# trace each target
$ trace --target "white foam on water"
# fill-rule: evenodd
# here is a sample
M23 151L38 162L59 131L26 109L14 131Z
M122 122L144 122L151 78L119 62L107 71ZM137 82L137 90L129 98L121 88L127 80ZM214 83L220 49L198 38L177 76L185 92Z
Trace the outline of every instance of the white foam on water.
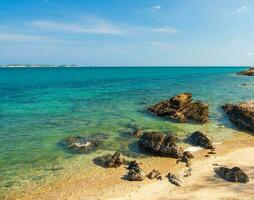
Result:
M187 148L186 147L185 151L194 152L198 151L202 149L201 147L195 147L192 146Z

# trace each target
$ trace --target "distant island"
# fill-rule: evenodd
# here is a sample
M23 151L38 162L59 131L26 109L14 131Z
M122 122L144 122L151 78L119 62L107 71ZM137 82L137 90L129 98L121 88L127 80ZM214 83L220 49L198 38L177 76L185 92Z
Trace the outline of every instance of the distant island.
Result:
M71 64L53 65L55 64L50 65L52 64L0 64L0 68L11 67L18 67L23 68L28 67L26 68L33 67L80 67L79 65Z

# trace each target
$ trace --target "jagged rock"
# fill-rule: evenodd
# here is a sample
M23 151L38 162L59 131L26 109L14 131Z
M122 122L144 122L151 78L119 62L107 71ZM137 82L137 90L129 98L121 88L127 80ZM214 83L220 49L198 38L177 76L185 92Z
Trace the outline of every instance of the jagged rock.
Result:
M175 120L181 122L192 121L200 123L204 123L208 121L208 113L209 113L208 109L209 105L201 102L192 102L192 95L189 93L183 93L168 99L170 100L162 101L148 108L148 110L158 115L159 116L165 116L173 120Z
M195 157L188 151L184 151L182 157L181 157L177 160L177 164L178 162L182 162L186 163L186 165L187 167L191 165L191 160L189 160Z
M120 167L123 163L123 159L120 152L118 151L116 151L111 158L107 159L104 163L104 164L106 168L115 167L115 168Z
M161 133L157 132L149 132L143 134L139 141L139 147L145 150L149 153L155 154L158 155L171 157L176 158L178 158L182 156L182 149L177 146L175 142L176 139L175 136L174 136L170 134L166 135L166 136Z
M205 135L202 133L198 131L195 132L190 135L189 140L193 145L200 146L203 148L208 149L214 149L213 144L212 146L212 141Z
M251 100L249 101L237 104L227 104L223 106L222 107L222 108L226 113L229 117L230 121L234 123L238 128L247 130L254 131L254 100Z
M154 169L146 176L150 179L161 179L161 172L160 174L159 170L156 170Z
M214 169L217 175L226 180L232 182L236 182L245 183L249 182L249 177L238 167L233 167L232 169L225 167L219 167Z
M134 168L140 168L140 164L139 162L138 164L136 160L132 161L131 161L128 166L127 169L130 170Z
M145 173L141 168L137 167L132 167L132 168L128 173L126 176L126 179L130 181L143 181L145 179L146 175Z
M236 74L241 75L254 76L254 67L252 67L248 69L240 72Z
M168 178L169 182L177 186L181 187L182 182L181 181L176 175L169 173L166 177Z

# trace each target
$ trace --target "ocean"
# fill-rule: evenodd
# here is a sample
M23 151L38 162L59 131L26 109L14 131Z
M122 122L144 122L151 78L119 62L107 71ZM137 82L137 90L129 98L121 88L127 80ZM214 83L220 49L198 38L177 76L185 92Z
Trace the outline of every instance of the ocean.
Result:
M0 68L0 193L0 199L6 198L8 194L25 188L30 185L44 184L56 179L71 170L81 168L87 165L93 168L92 158L107 152L112 152L120 149L124 155L132 157L142 156L137 147L135 138L130 137L131 127L136 126L148 131L171 132L179 137L179 143L184 143L187 135L196 130L201 130L218 142L234 136L238 132L221 110L221 105L253 99L254 93L254 77L240 76L235 74L246 68L242 67L106 67L94 67L48 68ZM188 123L176 123L153 115L145 110L149 105L183 92L191 92L194 100L200 100L208 103L210 111L209 122L203 125ZM103 135L107 136L97 151L85 154L74 154L61 144L66 136L84 136Z

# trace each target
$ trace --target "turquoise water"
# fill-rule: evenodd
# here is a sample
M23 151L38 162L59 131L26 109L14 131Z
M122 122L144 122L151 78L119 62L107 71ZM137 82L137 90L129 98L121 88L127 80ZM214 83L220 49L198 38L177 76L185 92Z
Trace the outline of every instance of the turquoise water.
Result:
M105 151L113 151L120 148L126 155L134 156L139 154L133 143L133 138L129 137L130 127L136 125L143 129L165 131L171 130L182 140L190 132L194 130L204 130L216 140L221 140L234 135L233 131L219 129L217 124L222 124L226 127L233 128L219 107L228 102L237 102L252 99L254 95L254 78L252 77L234 75L245 68L222 67L212 68L205 67L199 68L161 68L157 67L145 68L126 68L0 68L0 184L0 197L31 182L42 182L49 176L58 177L67 167L68 163L77 161L81 158L88 158L82 161L89 162L90 157L101 154ZM204 125L184 124L174 123L154 116L146 112L146 106L181 92L191 92L194 98L209 103L210 107L210 122ZM92 135L94 134L104 134L109 136L102 144L97 152L87 155L79 155L73 154L61 146L59 142L69 135ZM240 85L247 82L246 86Z

